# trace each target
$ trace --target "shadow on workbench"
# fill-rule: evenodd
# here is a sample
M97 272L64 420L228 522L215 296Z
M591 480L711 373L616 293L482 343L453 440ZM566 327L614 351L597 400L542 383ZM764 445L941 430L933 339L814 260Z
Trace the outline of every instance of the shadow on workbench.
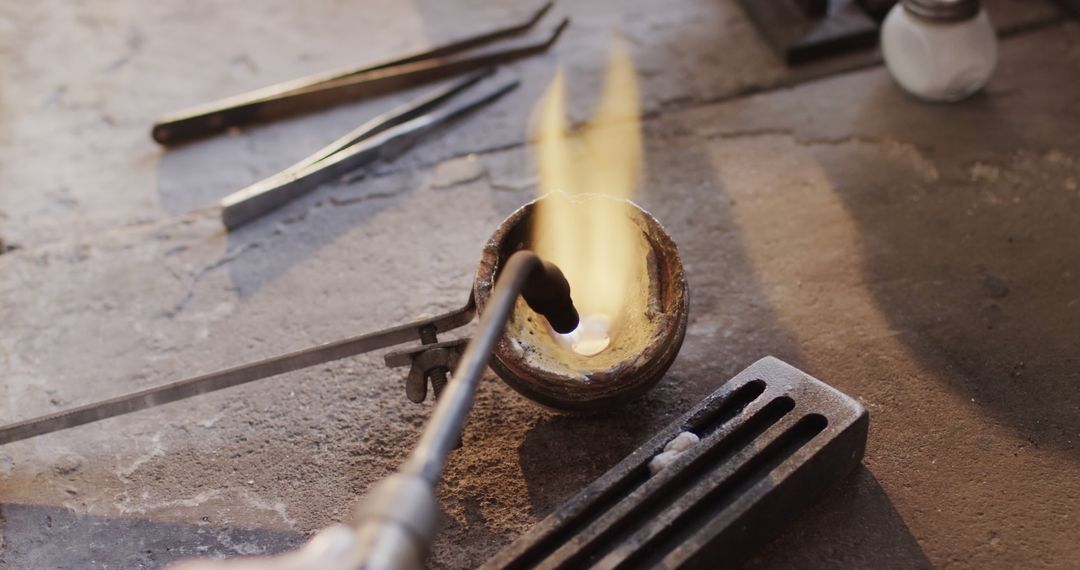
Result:
M646 397L618 411L600 415L584 416L554 415L540 422L528 432L519 449L519 461L529 494L533 512L542 517L558 508L563 501L569 499L635 450L636 446L647 440L662 427L666 418L655 409L664 405L654 397Z
M222 136L193 142L165 150L158 167L158 194L163 208L172 213L180 213L208 207L218 210L217 202L228 195L277 172L312 153L361 122L405 100L411 93L404 93L391 100L387 97L336 108L320 113L253 127L237 136ZM249 295L350 230L398 202L420 184L416 176L399 176L373 180L362 177L367 170L362 169L342 182L324 184L307 194L228 233L224 257L234 259L229 268L234 286L241 297ZM261 254L239 255L247 250L261 248ZM272 246L273 255L265 253Z
M1063 108L1059 102L1080 97L1079 84L1057 81L1051 65L1004 61L1000 75L1014 75L1001 83L1031 87L1022 91L988 91L954 108L913 102L894 89L881 89L861 118L861 130L887 132L897 140L920 147L941 172L938 179L912 184L897 184L887 165L864 161L856 165L825 165L838 193L860 229L867 281L880 309L925 367L1037 448L1048 448L1078 456L1080 447L1072 443L1080 429L1079 353L1080 292L1080 161L1075 157L1080 144L1080 110L1073 104ZM1060 95L1062 87L1078 91L1071 99ZM870 108L890 108L890 113L871 113ZM1052 121L1031 119L1052 115Z
M231 555L281 552L299 546L306 538L300 533L263 529L247 529L215 526L210 521L199 524L169 523L134 517L108 517L79 514L62 507L22 504L0 504L0 536L4 537L3 551L0 555L0 567L9 568L73 569L90 567L99 568L158 568L175 561L194 557L221 554Z
M930 562L873 474L863 466L858 466L854 472L836 484L817 502L757 556L751 559L744 567L752 570L770 568L839 568L914 569L933 568Z

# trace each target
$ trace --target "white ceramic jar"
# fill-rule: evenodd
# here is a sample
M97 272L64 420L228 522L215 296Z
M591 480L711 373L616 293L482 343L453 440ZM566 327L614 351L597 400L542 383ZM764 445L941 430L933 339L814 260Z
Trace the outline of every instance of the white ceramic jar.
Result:
M956 101L967 97L981 89L991 77L997 62L997 40L995 31L979 0L901 0L891 9L882 26L881 35L881 47L886 65L892 76L905 90L922 99L932 101Z

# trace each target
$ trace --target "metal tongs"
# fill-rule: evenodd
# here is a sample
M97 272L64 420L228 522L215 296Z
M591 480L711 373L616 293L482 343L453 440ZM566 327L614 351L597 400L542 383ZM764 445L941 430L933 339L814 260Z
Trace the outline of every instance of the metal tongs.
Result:
M552 7L553 2L547 2L525 21L382 62L321 73L281 83L180 111L160 119L152 128L152 137L162 145L172 145L223 132L231 128L317 110L345 102L384 94L426 82L440 80L546 51L558 38L570 21L565 17L546 38L525 40L495 49L479 49L490 43L522 34L533 28Z
M391 158L418 141L421 136L432 128L491 102L517 87L517 79L496 76L490 81L482 81L494 73L493 68L469 76L447 87L436 90L420 98L372 119L306 158L278 173L227 196L221 202L223 223L229 231L311 191L318 186L381 158Z
M279 84L186 110L160 120L153 126L152 135L161 144L173 144L217 133L233 127L323 108L346 101L380 94L424 82L442 79L468 72L472 74L447 87L435 91L369 121L289 168L227 196L221 203L223 224L230 230L283 205L322 184L381 158L391 158L418 141L431 128L465 114L497 99L517 86L517 80L496 78L483 82L494 70L494 65L544 51L555 42L570 20L564 18L546 39L519 42L508 47L479 49L489 43L529 31L550 9L553 2L546 2L526 21L376 64L319 74Z

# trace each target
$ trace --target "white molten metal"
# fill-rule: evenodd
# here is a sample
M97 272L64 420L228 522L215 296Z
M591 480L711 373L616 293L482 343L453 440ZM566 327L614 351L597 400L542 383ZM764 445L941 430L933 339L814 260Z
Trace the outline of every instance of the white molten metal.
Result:
M610 325L610 319L603 315L582 316L578 327L570 333L564 334L554 333L561 345L567 346L576 353L585 356L594 356L607 348L611 342L609 333Z

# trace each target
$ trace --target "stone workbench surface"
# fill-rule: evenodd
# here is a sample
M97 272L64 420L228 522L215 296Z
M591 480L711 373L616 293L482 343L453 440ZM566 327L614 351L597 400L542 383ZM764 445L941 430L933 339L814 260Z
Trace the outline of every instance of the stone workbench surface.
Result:
M1067 568L1080 563L1075 529L1080 517L1080 330L1080 29L1047 2L1000 0L985 3L1004 32L999 70L985 92L960 105L926 105L901 94L870 53L789 71L777 62L733 1L580 2L557 6L575 21L552 53L511 66L523 79L522 89L359 179L330 185L228 236L221 228L213 200L291 163L409 95L386 97L165 151L149 140L149 125L158 113L314 71L372 60L514 19L532 9L489 2L279 2L259 4L123 1L77 7L48 2L0 6L0 240L18 247L0 257L0 422L20 419L450 309L465 301L482 243L503 217L533 196L536 180L526 130L529 112L560 61L567 70L574 120L586 117L598 89L609 27L621 21L642 77L647 165L642 205L663 222L681 248L691 289L690 322L683 350L661 385L630 407L604 416L566 417L539 409L493 378L482 383L461 449L452 456L440 494L446 518L430 562L433 568L470 568L482 562L732 375L765 354L774 354L858 398L872 414L866 461L749 564L755 568ZM0 568L156 568L188 556L272 553L298 545L310 532L340 519L372 483L392 472L415 441L431 409L403 396L403 371L386 369L376 353L0 448Z

